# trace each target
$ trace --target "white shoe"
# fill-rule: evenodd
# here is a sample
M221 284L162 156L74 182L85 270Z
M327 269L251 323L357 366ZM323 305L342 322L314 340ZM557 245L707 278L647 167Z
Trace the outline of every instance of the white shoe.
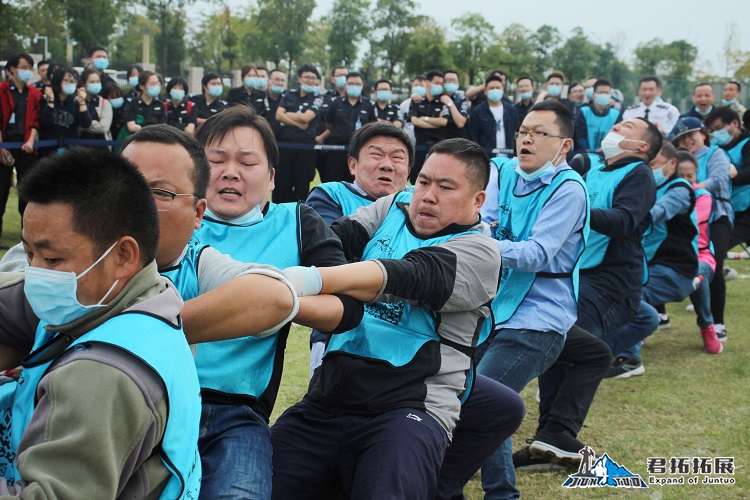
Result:
M724 270L725 281L729 281L735 279L739 276L739 273L733 268L725 265Z
M693 304L688 304L686 307L686 311L693 312L695 311Z

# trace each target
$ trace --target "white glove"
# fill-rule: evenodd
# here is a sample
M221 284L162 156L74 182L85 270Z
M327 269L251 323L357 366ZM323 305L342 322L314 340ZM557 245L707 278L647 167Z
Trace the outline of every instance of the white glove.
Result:
M282 270L292 284L298 297L312 296L320 294L322 287L322 279L318 271L315 266L305 267L307 266L294 266Z

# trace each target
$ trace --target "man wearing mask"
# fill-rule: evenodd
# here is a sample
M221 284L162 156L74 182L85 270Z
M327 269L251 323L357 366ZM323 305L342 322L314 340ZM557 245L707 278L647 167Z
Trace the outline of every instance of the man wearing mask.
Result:
M703 121L714 108L715 93L712 86L707 83L698 83L694 88L692 99L694 106L682 114L681 117L694 117Z
M257 113L262 115L266 108L266 98L265 93L255 88L258 82L258 75L256 66L252 64L246 64L241 69L242 86L230 89L227 95L227 101L229 105L244 104L248 105L254 109Z
M679 118L680 114L678 109L671 104L661 99L662 93L662 87L659 79L652 76L642 77L639 83L638 94L641 100L640 104L634 105L629 107L624 111L622 119L627 120L634 118L643 118L654 124L665 136L669 134Z
M593 100L589 105L582 108L575 118L575 141L577 150L586 153L598 151L602 140L615 124L621 122L621 113L610 105L611 84L606 80L599 80L595 83Z
M282 71L278 69L274 69L269 74L269 86L267 92L267 107L266 112L263 116L267 119L273 130L277 141L280 141L281 124L276 118L276 113L283 96L286 91L287 83L286 74Z
M399 107L391 103L392 93L392 85L390 81L386 79L382 79L375 83L376 105L375 109L378 122L388 122L400 128L403 127L403 124Z
M519 123L522 123L526 115L534 104L534 97L533 93L534 89L534 83L531 77L523 76L516 81L516 95L518 102L514 105L518 115Z
M41 91L40 92L44 93L44 88L52 85L49 77L57 66L50 63L50 61L42 60L37 65L37 72L40 78L40 79L32 85Z
M547 99L553 99L557 100L566 106L573 114L575 106L572 102L567 99L561 97L564 89L564 82L565 78L563 74L559 72L554 72L547 76L546 91L546 95L540 96L540 98Z
M414 184L425 160L427 151L434 145L445 138L445 130L451 110L439 98L444 92L444 74L438 70L432 70L425 76L425 98L418 103L412 100L409 111L410 122L415 126L416 150L415 164L410 173L410 181Z
M109 65L108 52L103 46L92 46L88 52L88 60L87 67L93 68L100 72L102 85L109 83L115 83L115 81L109 76L104 73L104 70L108 69Z
M514 135L519 123L515 106L505 106L503 102L503 84L499 77L494 75L487 78L485 86L486 101L482 102L471 110L468 129L469 138L484 148L514 149L515 144Z
M445 93L440 97L440 101L448 107L450 112L445 132L445 138L466 137L466 126L468 119L469 112L471 108L471 103L468 99L457 94L459 86L459 74L454 70L448 70L444 72L444 89Z
M412 95L416 94L423 98L426 96L426 84L424 78L421 74L412 79L410 90L409 97L402 102L399 106L400 115L404 118L404 130L412 141L416 145L415 128L410 119L409 113L412 102L411 94Z
M748 111L743 105L738 102L741 95L741 86L739 82L735 81L729 81L724 85L723 94L722 105L726 106L730 106L732 110L736 112L741 117Z

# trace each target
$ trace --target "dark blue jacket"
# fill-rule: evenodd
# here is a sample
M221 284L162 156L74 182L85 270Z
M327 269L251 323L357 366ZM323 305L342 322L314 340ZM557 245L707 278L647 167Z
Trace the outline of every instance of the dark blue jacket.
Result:
M480 145L485 148L496 148L496 123L493 115L489 108L489 102L485 101L472 109L469 117L468 126L469 138ZM503 126L505 134L506 146L511 149L515 149L515 139L514 135L520 125L516 108L512 105L507 105L504 101L503 110Z

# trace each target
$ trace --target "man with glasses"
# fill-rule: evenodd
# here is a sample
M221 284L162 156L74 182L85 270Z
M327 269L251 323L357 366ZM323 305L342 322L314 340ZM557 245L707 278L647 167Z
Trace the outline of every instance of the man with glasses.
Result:
M552 365L562 348L567 332L575 322L577 313L576 303L578 264L589 231L587 194L582 178L566 163L566 155L572 147L572 113L562 104L552 99L535 105L526 117L515 135L518 158L493 158L486 200L482 209L482 219L489 224L503 259L500 286L492 305L495 323L494 338L479 349L476 357L479 361L477 372L501 383L518 392ZM508 438L482 468L482 482L487 498L503 498L516 495L511 443ZM603 364L604 371L610 362L608 355Z

